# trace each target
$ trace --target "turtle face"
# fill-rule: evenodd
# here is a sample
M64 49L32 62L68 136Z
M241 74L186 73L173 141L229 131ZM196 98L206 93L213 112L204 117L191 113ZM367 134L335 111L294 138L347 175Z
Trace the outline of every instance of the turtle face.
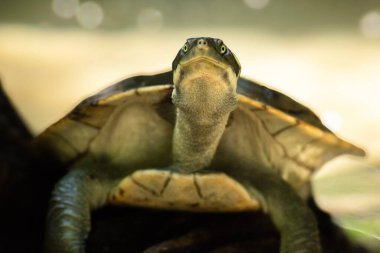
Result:
M192 38L188 39L177 55L172 64L174 89L172 97L175 105L179 108L188 111L192 111L198 114L206 111L213 115L217 112L229 112L235 108L237 102L236 93L236 88L237 82L240 72L240 64L234 55L224 43L219 39L204 37Z
M175 73L178 66L182 66L196 59L200 60L204 58L203 60L208 60L222 67L230 66L237 77L240 75L240 71L241 69L239 61L229 48L224 44L222 40L216 38L202 37L197 38L189 38L177 54L172 64L172 68Z

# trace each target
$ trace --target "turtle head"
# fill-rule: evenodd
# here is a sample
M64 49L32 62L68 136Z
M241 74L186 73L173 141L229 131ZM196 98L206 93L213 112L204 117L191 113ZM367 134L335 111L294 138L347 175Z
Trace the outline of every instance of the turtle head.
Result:
M236 108L237 100L236 89L240 71L240 65L236 57L224 43L220 39L205 37L189 38L179 51L172 64L174 89L172 96L172 100L176 107L186 112L193 112L198 115L218 117L218 114L228 113Z

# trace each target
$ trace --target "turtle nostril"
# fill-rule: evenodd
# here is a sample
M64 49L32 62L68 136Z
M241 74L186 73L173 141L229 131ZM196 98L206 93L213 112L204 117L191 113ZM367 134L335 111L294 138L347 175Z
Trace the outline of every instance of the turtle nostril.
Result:
M207 41L203 39L199 39L197 43L199 45L207 45Z

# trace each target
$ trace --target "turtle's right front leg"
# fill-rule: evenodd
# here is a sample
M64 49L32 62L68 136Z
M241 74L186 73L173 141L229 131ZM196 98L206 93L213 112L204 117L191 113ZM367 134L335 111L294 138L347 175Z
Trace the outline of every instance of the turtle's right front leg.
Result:
M77 170L73 170L61 179L56 185L52 193L47 220L47 225L45 237L45 249L47 253L85 253L85 241L90 230L90 213L93 209L101 206L105 204L107 194L109 187L105 184L94 178L85 171Z

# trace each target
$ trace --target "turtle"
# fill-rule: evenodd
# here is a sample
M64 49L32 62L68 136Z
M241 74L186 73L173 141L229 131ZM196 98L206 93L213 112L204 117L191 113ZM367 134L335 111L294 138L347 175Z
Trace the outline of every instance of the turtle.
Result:
M85 99L64 117L46 129L35 139L35 143L65 164L67 172L56 184L52 191L47 218L45 246L47 252L70 253L85 253L86 239L90 230L91 211L109 204L194 212L256 212L261 210L269 216L281 236L280 253L321 252L317 222L304 200L310 195L310 178L324 163L341 154L365 155L362 149L338 137L322 124L321 120L311 110L287 96L253 81L240 77L241 66L237 58L221 39L208 37L188 38L175 57L170 71L151 75L136 76L121 81Z

